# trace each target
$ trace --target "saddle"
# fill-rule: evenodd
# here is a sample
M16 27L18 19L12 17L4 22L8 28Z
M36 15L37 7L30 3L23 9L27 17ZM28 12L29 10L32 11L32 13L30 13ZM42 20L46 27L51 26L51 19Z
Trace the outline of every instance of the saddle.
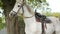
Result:
M51 23L51 20L44 15L42 15L39 13L35 12L35 18L37 22L41 22L43 19L44 23Z

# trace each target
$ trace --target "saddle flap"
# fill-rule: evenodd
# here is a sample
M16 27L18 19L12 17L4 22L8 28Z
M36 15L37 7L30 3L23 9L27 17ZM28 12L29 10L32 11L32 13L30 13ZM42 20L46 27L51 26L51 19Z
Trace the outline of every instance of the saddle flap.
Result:
M52 23L52 21L50 19L46 18L44 22L47 23Z
M37 17L39 16L35 16L36 21L39 22L40 22L40 18Z
M35 18L37 22L40 22L40 16L42 16L38 13L35 13Z
M46 16L44 15L39 14L41 13L35 13L35 18L37 22L41 22L42 20L46 19Z

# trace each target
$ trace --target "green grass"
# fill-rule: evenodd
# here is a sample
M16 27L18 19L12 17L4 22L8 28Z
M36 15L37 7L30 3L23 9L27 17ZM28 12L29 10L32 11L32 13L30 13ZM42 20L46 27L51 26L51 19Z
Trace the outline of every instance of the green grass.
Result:
M5 24L4 23L0 23L0 30L4 28Z

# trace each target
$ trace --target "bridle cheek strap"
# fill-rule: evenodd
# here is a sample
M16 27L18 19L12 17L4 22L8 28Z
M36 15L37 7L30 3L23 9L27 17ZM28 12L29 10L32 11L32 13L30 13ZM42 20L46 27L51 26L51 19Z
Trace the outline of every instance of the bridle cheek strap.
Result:
M29 17L27 17L23 16L24 12L24 9L22 5L22 9L23 13L19 15L24 18L32 18L35 14Z
M26 17L22 14L24 14L24 10L23 6L26 5L26 7L28 6L23 2L24 3L15 2L21 4L17 6L19 7L16 13L14 10L11 11L15 12L15 14L16 16L18 12L19 14L20 9L22 8L23 13L19 15L24 18L30 18L34 16L36 14L31 13L29 10L29 8L27 8L29 12L32 14L33 14L33 15L29 17Z

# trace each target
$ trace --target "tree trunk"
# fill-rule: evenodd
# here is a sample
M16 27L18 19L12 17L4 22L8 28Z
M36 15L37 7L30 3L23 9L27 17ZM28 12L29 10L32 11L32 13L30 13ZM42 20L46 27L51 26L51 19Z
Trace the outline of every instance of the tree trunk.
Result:
M18 16L17 15L14 17L9 17L9 15L7 11L5 14L6 16L5 17L7 29L7 34L19 34L20 33L18 28L19 28L18 20Z
M7 34L19 34L20 33L18 28L19 28L18 20L18 16L17 15L14 17L9 17L9 15L7 11L5 14L6 25L7 27Z
M16 1L17 0L2 0L3 4L3 6L5 18L7 30L7 34L25 34L25 30L23 29L25 29L25 25L23 21L23 20L18 19L18 18L17 14L15 17L9 17L9 14L12 9L13 8ZM22 21L22 22L21 23L21 21ZM20 22L20 23L19 24L19 22Z
M5 18L7 30L7 34L20 34L18 27L19 27L18 20L18 16L16 14L16 16L12 18L13 17L9 17L9 14L12 9L14 5L16 0L2 0L3 4L3 6Z

